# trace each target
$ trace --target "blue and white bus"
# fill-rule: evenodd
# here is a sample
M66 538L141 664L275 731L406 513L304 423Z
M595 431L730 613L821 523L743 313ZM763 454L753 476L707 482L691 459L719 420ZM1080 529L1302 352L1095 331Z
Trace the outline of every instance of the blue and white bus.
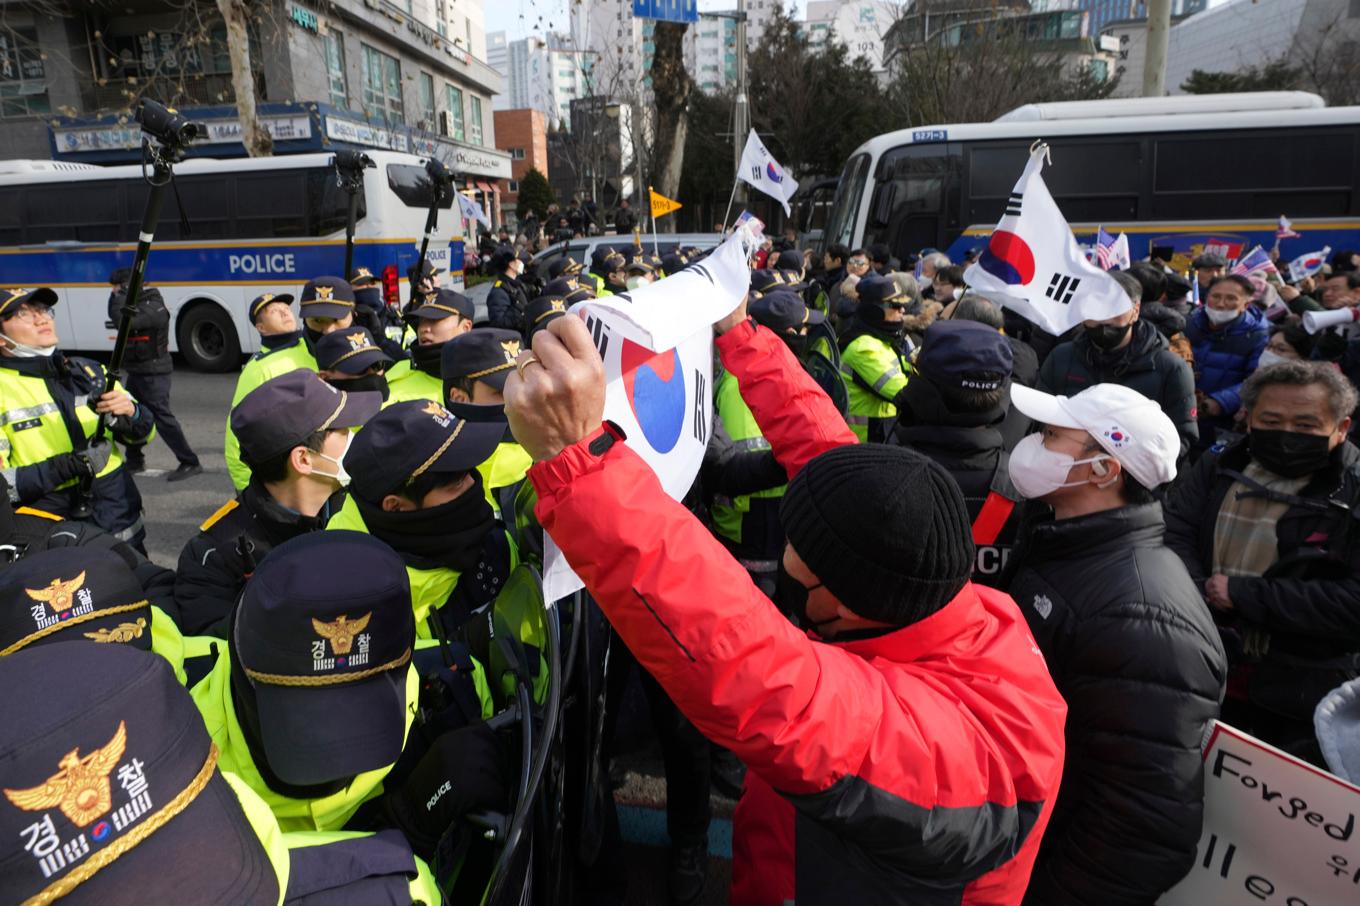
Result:
M987 241L1036 140L1046 140L1053 154L1043 178L1080 241L1090 243L1099 225L1112 233L1127 232L1135 261L1154 251L1182 272L1201 251L1213 250L1233 259L1257 243L1271 249L1279 216L1286 215L1303 238L1283 240L1280 251L1285 259L1323 248L1360 248L1360 107L1327 108L1319 96L1301 92L1267 92L1037 104L1021 107L989 123L942 125L902 130L874 137L851 154L842 172L821 247L838 242L852 249L885 242L902 261L928 247L944 251L956 262Z
M259 159L190 159L176 167L175 181L189 228L182 225L173 190L168 190L146 273L147 283L160 289L172 316L171 344L193 368L209 371L233 370L245 354L260 348L247 316L248 302L264 292L297 294L304 282L317 275L340 275L344 262L348 193L338 187L330 154L299 154ZM110 272L131 264L148 189L140 165L104 167L51 161L0 161L0 286L50 286L62 299L54 311L63 348L87 351L112 350L115 332L106 325ZM416 261L432 190L421 158L402 153L371 151L376 167L365 169L355 234L354 267L365 266L382 279L389 305L406 300L408 270ZM461 286L463 253L461 220L451 201L445 204L427 256L450 273L443 280Z

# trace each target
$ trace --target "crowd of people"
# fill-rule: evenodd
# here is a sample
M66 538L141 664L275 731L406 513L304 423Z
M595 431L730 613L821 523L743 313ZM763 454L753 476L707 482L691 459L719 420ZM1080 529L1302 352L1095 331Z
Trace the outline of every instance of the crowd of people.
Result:
M0 885L5 900L45 902L77 892L91 901L352 902L478 902L495 858L485 816L511 810L519 769L516 741L496 719L510 705L489 665L488 615L519 564L541 565L544 531L551 533L622 648L611 670L636 661L664 761L672 902L695 902L707 886L712 791L734 795L733 904L950 902L1042 906L1153 903L1191 870L1203 820L1202 737L1215 718L1320 765L1312 711L1360 665L1360 453L1351 442L1360 346L1342 327L1309 334L1301 316L1360 304L1360 253L1340 252L1322 272L1289 284L1273 270L1238 276L1214 253L1199 254L1184 275L1153 259L1111 274L1130 301L1126 312L1054 337L967 286L962 265L931 249L900 262L886 246L800 251L793 235L754 256L748 296L715 326L714 434L691 492L677 503L604 414L604 366L572 304L641 287L697 263L707 252L685 247L659 260L628 242L536 272L532 258L509 243L493 248L485 313L425 264L403 309L367 270L309 280L296 296L261 294L248 308L262 348L242 368L222 435L234 495L204 519L171 570L148 561L135 473L157 431L180 461L172 481L203 468L169 409L163 305L150 289L136 312L140 340L127 388L59 345L50 288L7 290L0 299L0 664L10 691L0 709L1 810L11 825ZM589 902L626 902L616 821L582 872ZM122 315L127 274L113 274L110 316ZM616 709L620 685L610 680L601 700Z

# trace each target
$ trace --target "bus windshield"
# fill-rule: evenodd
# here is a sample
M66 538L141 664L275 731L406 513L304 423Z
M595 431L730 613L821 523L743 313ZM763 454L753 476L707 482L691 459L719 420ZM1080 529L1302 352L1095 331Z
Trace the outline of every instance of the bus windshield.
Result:
M861 154L850 158L845 167L835 194L830 220L823 237L822 252L835 243L855 247L853 239L857 223L861 199L863 195L869 168L869 155Z

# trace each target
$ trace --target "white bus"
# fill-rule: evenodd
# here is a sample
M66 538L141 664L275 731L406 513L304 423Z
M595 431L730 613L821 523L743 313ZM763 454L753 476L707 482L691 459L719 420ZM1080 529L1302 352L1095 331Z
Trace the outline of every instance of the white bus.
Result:
M1112 233L1128 232L1134 260L1154 253L1182 271L1199 252L1214 251L1233 259L1256 244L1271 248L1279 216L1287 216L1304 238L1284 240L1280 252L1286 259L1324 247L1360 249L1360 107L1327 108L1319 96L1301 92L1267 92L1026 105L987 123L941 125L902 130L874 137L852 153L843 169L821 248L838 243L853 249L883 242L903 261L929 247L944 251L956 262L987 242L1036 139L1050 143L1053 163L1044 170L1044 179L1080 241L1090 241L1099 225Z
M348 195L337 184L331 153L312 153L253 159L189 159L175 167L175 182L190 229L183 232L173 187L167 189L146 273L147 284L160 289L172 317L171 346L198 370L225 371L237 368L243 355L260 348L247 316L248 302L264 292L297 294L305 281L320 275L343 275ZM49 286L62 300L54 311L63 348L87 351L112 350L115 331L107 327L108 277L118 267L131 265L148 190L140 165L105 167L49 161L0 161L0 287ZM374 168L364 168L355 233L354 267L365 266L382 279L388 304L405 302L408 270L416 261L432 191L421 157L373 150ZM427 255L436 266L449 270L453 286L462 285L462 223L451 201L444 204Z

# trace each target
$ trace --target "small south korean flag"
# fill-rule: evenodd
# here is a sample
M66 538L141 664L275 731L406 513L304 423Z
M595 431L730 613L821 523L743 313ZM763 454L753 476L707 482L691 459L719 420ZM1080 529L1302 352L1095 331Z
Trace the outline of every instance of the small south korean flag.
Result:
M789 201L798 190L798 183L789 171L777 162L763 144L753 128L748 137L739 166L738 178L778 200L784 208L786 216L791 216Z

